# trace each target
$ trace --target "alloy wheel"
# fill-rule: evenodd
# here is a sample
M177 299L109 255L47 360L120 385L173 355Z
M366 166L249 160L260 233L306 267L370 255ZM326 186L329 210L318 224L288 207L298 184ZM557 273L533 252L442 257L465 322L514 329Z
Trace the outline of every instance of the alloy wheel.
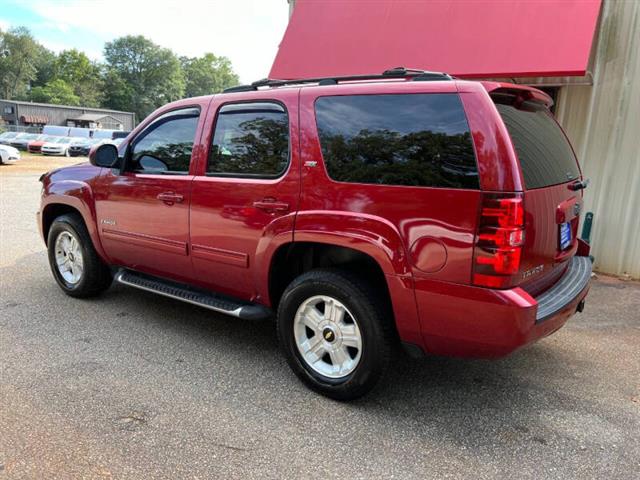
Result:
M75 285L81 280L84 270L84 265L81 247L77 238L71 233L67 231L63 231L57 236L55 244L55 258L58 271L64 280L71 285Z
M335 379L344 378L355 370L362 356L363 344L362 336L356 320L343 303L332 297L325 295L318 295L307 299L299 307L296 313L293 324L295 344L303 360L310 369L324 376Z

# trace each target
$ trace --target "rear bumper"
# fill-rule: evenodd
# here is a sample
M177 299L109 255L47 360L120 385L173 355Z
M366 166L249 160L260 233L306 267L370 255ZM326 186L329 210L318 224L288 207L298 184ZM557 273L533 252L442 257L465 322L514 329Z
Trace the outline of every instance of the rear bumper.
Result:
M589 257L580 257L574 256L570 261L569 265L565 273L554 286L534 299L538 302L536 317L536 323L540 323L552 318L563 311L588 285L592 271L592 265Z
M552 288L535 298L522 289L496 290L463 285L446 284L442 282L420 280L416 281L416 297L420 318L424 350L428 353L439 355L488 358L504 356L521 347L536 341L558 330L576 311L588 292L591 273L591 263L588 257L573 257L565 273Z

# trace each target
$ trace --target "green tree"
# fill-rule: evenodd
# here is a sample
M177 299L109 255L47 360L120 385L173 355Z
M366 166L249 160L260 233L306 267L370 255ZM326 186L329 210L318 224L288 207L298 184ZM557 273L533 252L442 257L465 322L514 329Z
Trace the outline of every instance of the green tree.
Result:
M55 75L54 71L57 58L57 55L53 52L40 45L38 45L39 52L35 61L36 71L36 78L31 83L31 87L45 86L50 81L54 79Z
M89 58L83 53L75 49L62 51L56 59L54 65L54 78L63 80L73 88L74 93L80 100L80 102L83 106L96 107L100 106L103 98L103 87L100 68L98 64L91 62Z
M140 120L156 108L168 102L183 98L185 84L180 62L172 51L159 46L142 36L125 36L105 44L104 54L106 62L105 103L111 108L134 111Z
M206 53L201 57L193 57L195 58L182 57L181 61L185 79L185 96L190 97L213 94L220 92L226 88L237 85L240 81L237 75L233 70L232 65L229 59L225 57L218 57L211 53Z
M74 88L62 79L54 79L47 83L46 85L33 88L30 95L31 100L37 102L75 106L80 105L80 99L74 92Z
M27 28L17 27L5 32L0 29L0 94L3 98L10 99L21 98L25 96L31 81L37 77L37 61L42 48L34 39Z

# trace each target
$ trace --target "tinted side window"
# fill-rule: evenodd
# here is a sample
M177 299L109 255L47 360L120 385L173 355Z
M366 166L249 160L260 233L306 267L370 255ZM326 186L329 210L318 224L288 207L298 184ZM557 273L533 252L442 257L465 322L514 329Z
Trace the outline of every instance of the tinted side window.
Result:
M283 173L287 166L289 157L289 139L288 116L283 107L276 103L229 104L221 108L218 114L207 173L213 175L227 175L269 177L276 177Z
M199 114L199 109L187 109L168 113L160 117L153 123L135 140L132 151L129 169L139 173L162 174L188 174Z
M515 106L516 97L509 95L498 95L493 97L497 108L508 130L517 153L523 174L526 188L532 189L563 183L578 178L580 174L575 156L565 136L556 122L546 108L531 102L524 102Z
M368 95L321 97L316 102L316 117L324 161L330 178L339 181L378 184L477 189L479 185L477 167L471 137L462 105L457 94L402 94L398 95Z

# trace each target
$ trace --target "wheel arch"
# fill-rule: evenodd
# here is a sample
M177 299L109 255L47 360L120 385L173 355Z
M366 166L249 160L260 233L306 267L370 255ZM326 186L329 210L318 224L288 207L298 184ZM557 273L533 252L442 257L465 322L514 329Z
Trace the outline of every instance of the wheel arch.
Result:
M386 286L385 271L374 257L360 249L328 242L292 241L279 246L271 258L268 275L268 293L270 304L276 309L280 298L285 289L293 279L301 274L313 269L320 268L340 267L358 269L355 273L366 275L376 284Z
M277 309L282 294L291 281L299 275L312 269L332 267L348 269L362 277L371 281L389 308L389 312L396 333L401 340L413 343L420 343L421 332L413 288L413 279L410 272L396 271L389 258L382 255L374 256L358 242L348 242L343 237L342 241L335 242L327 241L294 241L281 244L273 253L268 269L267 290L264 294L272 308Z
M71 181L51 184L44 198L41 213L40 225L45 244L48 242L48 234L51 226L54 220L61 215L74 213L80 215L88 231L94 247L96 251L103 261L107 262L107 258L103 250L99 237L97 225L94 198L93 194L89 186L83 182Z

